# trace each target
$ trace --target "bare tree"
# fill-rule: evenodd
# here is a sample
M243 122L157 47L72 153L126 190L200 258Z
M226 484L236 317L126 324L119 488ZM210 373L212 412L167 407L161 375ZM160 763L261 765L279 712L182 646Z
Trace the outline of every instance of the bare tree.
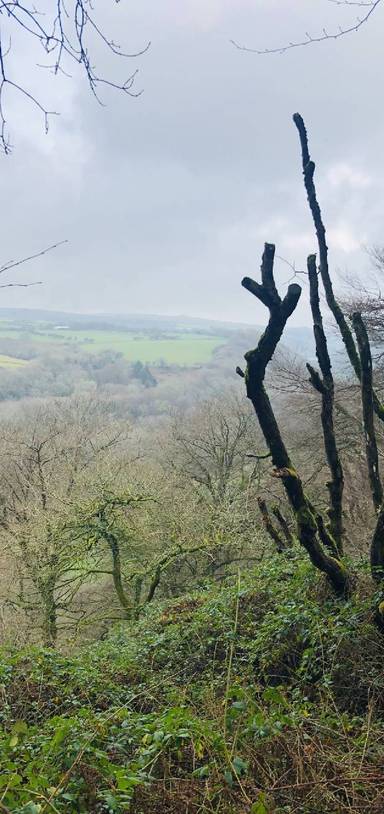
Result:
M384 270L384 248L379 246L375 246L368 251L372 267L371 273L364 279L349 274L344 276L344 290L340 299L343 309L351 321L353 313L357 311L362 315L368 334L376 367L376 371L380 376L380 383L382 379L382 364L384 353L384 296L382 290L382 281Z
M247 454L250 450L250 444L254 434L254 418L251 412L245 408L236 394L232 393L223 398L214 398L195 406L193 410L180 412L174 416L171 426L169 447L165 451L169 466L194 484L202 496L210 500L217 507L242 485L250 469L250 464Z
M157 545L146 535L142 525L137 526L137 513L140 509L147 514L150 509L150 504L156 508L157 499L145 494L137 495L127 491L117 494L116 485L112 492L110 487L102 486L98 488L96 497L93 501L80 504L74 514L62 527L62 533L72 547L74 540L82 541L81 547L95 553L99 564L94 564L92 573L96 575L107 575L111 577L118 604L124 618L131 621L137 619L145 606L152 602L164 577L171 566L180 567L187 557L202 553L209 548L205 540L186 545L180 540L176 543L169 539L165 540L160 527L157 532Z
M0 0L0 145L6 154L10 153L11 147L7 126L6 95L8 90L18 93L35 106L43 117L45 130L48 131L50 115L58 115L56 111L48 109L29 87L27 77L18 77L16 62L12 45L17 38L26 38L37 45L37 50L41 52L45 64L33 66L48 69L55 75L61 73L67 76L71 66L77 64L82 69L92 94L100 101L99 94L104 87L115 89L130 97L137 97L141 91L134 88L138 69L130 71L119 81L98 72L92 53L100 47L110 55L129 61L144 54L149 47L149 42L145 47L134 53L126 53L104 30L100 17L91 0L43 0L37 6L28 0Z
M73 613L72 604L89 568L87 548L80 549L77 541L64 536L62 532L63 520L76 496L82 491L91 472L106 459L123 439L122 433L103 413L102 406L90 400L75 400L66 404L59 404L39 409L22 424L2 427L0 439L3 465L0 475L1 513L1 533L3 546L17 565L19 577L19 592L14 601L31 618L35 618L43 633L45 643L51 645L55 643L62 613Z

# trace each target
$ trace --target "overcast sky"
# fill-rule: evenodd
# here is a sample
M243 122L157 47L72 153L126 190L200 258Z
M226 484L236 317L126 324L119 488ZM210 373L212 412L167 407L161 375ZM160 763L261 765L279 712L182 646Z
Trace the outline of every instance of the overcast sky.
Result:
M262 307L239 285L243 275L257 276L264 241L276 242L277 254L303 269L307 254L317 249L302 184L297 134L290 117L297 109L306 119L317 169L318 189L326 222L333 269L365 274L370 266L363 247L384 242L384 107L382 102L384 5L357 35L276 55L260 56L235 50L229 39L254 47L281 45L310 31L315 36L325 25L331 30L353 19L359 11L322 0L161 0L121 0L119 4L96 0L95 8L106 31L125 48L135 50L151 40L150 52L127 65L121 60L111 62L97 52L99 68L120 79L136 65L140 70L137 87L145 89L140 99L129 99L114 91L102 93L107 107L100 107L91 96L81 74L54 79L45 71L33 68L34 61L43 61L26 39L14 40L13 74L34 90L48 107L61 110L46 136L38 112L8 89L7 112L14 148L11 157L1 157L1 204L0 263L66 238L68 244L12 274L18 282L43 280L44 286L1 290L2 306L38 307L85 312L184 314L260 324L265 317ZM304 300L290 324L305 324L309 318ZM279 261L278 277L283 285L291 271Z

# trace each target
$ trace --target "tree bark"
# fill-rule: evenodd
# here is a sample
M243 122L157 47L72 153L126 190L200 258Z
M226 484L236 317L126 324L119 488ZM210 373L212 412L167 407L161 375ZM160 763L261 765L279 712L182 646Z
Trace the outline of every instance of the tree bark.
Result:
M383 499L383 490L379 470L379 462L375 428L374 421L373 383L372 360L369 339L361 314L355 312L352 318L360 355L361 369L361 397L362 403L367 465L373 503L376 512L379 512Z
M307 131L303 119L299 113L295 113L293 119L299 134L301 148L304 183L316 233L319 249L320 271L325 292L327 304L331 311L339 328L341 336L351 364L358 379L361 380L361 368L359 356L354 340L353 335L342 310L335 297L329 271L328 256L328 247L326 241L326 231L317 197L314 179L315 164L311 159L309 151ZM373 394L375 411L379 418L384 422L384 408L375 392Z
M307 366L312 384L321 395L322 404L321 419L326 456L332 479L327 483L330 499L330 506L328 510L329 524L329 533L335 541L337 553L342 554L343 550L343 533L342 506L344 483L343 471L336 440L334 424L334 383L326 336L324 330L319 297L318 280L315 255L309 255L307 264L310 289L310 300L317 357L322 375L322 380L310 365Z
M286 546L284 541L279 534L275 528L270 517L267 505L265 501L259 496L258 502L263 524L269 536L270 536L274 543L279 554L285 550Z
M275 516L281 528L286 540L286 547L292 547L294 543L294 537L291 531L288 523L286 519L280 510L278 506L273 506L272 511L273 515Z
M359 350L362 371L361 380L361 392L367 464L373 504L378 516L375 529L371 543L370 556L372 576L378 583L384 579L384 518L383 489L379 469L379 462L374 419L373 384L372 360L369 340L365 325L360 313L355 312L352 318Z
M360 362L352 333L347 323L342 310L338 304L334 295L332 283L329 272L328 257L328 247L326 241L326 232L317 198L314 180L315 163L311 160L308 145L308 137L304 121L300 114L296 113L292 118L298 130L301 146L304 183L317 237L319 250L320 270L326 296L327 303L339 327L349 358L357 376L360 378Z
M122 576L120 551L118 542L114 534L109 533L107 536L107 541L111 551L112 557L112 570L114 587L120 604L123 609L125 618L129 620L132 616L132 607L131 603L126 595L123 585Z
M245 354L247 365L244 377L248 397L252 403L275 467L275 475L281 478L289 501L296 516L299 541L306 550L313 564L327 576L338 594L348 593L349 583L347 571L341 562L324 551L317 538L317 523L304 492L301 480L291 461L283 440L268 396L264 387L264 379L267 367L281 338L286 322L295 309L301 293L301 288L296 284L291 284L283 301L279 296L273 278L273 270L275 247L271 244L265 244L261 268L262 286L246 277L241 283L269 308L270 316L267 327L256 348Z

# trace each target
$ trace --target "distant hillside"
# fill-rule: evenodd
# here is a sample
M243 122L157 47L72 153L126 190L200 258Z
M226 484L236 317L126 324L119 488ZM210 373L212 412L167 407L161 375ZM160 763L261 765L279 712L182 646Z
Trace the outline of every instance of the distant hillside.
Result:
M65 326L72 330L115 330L151 332L161 331L205 333L222 334L231 334L241 331L246 331L249 336L254 330L256 338L264 329L264 325L254 325L247 323L238 323L192 317L181 315L123 314L77 314L59 311L35 309L0 308L0 320L8 320L14 323L27 324L45 323L51 325L56 322L58 326ZM315 355L312 328L305 326L287 327L284 334L284 344L293 352L308 359L314 359ZM337 335L331 333L328 338L329 345L335 369L340 370L344 365L341 341Z

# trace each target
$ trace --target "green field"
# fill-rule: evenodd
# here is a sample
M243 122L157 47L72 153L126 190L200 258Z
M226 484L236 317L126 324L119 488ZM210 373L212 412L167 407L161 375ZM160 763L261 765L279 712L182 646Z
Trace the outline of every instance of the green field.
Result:
M0 367L5 368L19 368L23 367L29 363L25 360L1 354L0 354Z
M171 364L193 364L206 362L210 360L215 349L224 341L221 337L184 334L175 335L175 338L153 339L144 335L137 335L126 332L102 331L85 331L72 332L66 331L61 333L65 342L80 343L82 348L88 352L100 353L105 350L112 350L122 353L127 360L132 361L140 360L145 363L154 363L161 360Z
M11 338L23 341L27 344L43 344L53 348L64 347L76 347L88 353L99 353L110 350L122 353L127 360L133 362L139 360L144 363L155 363L161 361L171 364L190 365L205 363L209 362L215 350L226 341L223 337L208 335L188 333L176 333L172 336L167 335L163 338L154 338L147 334L137 334L127 331L81 330L51 329L28 331L16 330L3 323L0 327L0 338Z

